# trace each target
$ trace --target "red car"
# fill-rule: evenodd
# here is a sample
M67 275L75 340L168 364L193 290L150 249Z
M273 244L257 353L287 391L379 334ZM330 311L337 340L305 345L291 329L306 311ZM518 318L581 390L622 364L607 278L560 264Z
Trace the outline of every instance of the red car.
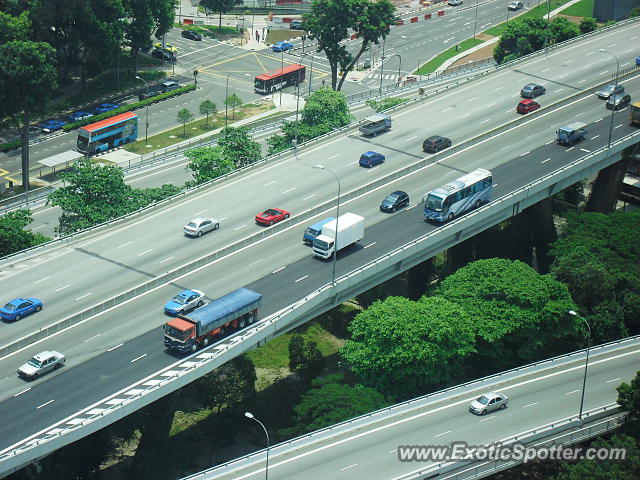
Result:
M270 226L281 221L290 218L290 212L281 209L275 208L271 208L255 216L256 223Z
M530 112L534 111L540 108L540 104L539 104L533 100L529 99L524 99L519 102L516 109L518 113L526 114Z

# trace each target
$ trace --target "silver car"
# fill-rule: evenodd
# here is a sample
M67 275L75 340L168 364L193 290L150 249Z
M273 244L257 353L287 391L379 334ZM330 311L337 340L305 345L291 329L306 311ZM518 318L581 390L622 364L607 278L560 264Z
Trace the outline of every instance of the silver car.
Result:
M619 94L624 92L624 86L621 84L610 84L605 86L596 93L597 96L602 99L608 99L611 95L615 94Z
M60 367L65 363L65 357L62 353L55 351L44 351L35 355L25 364L18 368L17 372L20 377L31 379L35 379L40 375Z
M482 415L495 410L507 408L508 398L505 394L496 392L488 392L473 400L469 406L469 411L478 415Z
M189 236L200 237L204 233L206 233L210 231L219 229L220 225L219 220L212 218L196 218L191 221L183 227L183 233Z

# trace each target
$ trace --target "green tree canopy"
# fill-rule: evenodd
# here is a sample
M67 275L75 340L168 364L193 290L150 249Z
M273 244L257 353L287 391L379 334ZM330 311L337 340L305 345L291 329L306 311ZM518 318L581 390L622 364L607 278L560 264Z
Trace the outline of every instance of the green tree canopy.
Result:
M454 303L473 319L473 333L477 338L476 346L477 355L491 365L499 365L502 369L558 354L576 346L578 332L582 329L581 322L567 313L577 308L570 296L567 286L557 280L551 275L540 275L524 262L493 258L470 263L443 280L436 290L436 295Z
M584 34L589 33L596 30L597 28L597 24L595 19L593 18L583 18L580 23L579 27L581 35L582 34Z
M223 147L218 145L211 147L197 147L186 151L185 155L190 161L187 165L186 170L191 171L196 185L218 177L235 170L235 166L232 160L225 155Z
M222 136L218 140L218 145L222 147L226 158L230 159L237 168L255 163L261 159L261 148L258 142L253 141L250 136L250 132L249 127L224 127L221 132Z
M288 344L289 360L289 369L300 377L303 381L308 383L319 374L323 367L324 358L319 350L316 342L311 340L307 340L302 336L297 334L292 336Z
M242 105L242 100L237 94L233 93L224 100L225 106L232 109L232 115L234 119L235 117L235 109Z
M628 413L627 417L625 419L625 431L632 435L637 439L640 439L640 370L628 385L625 381L617 387L618 397L617 401L621 408Z
M178 111L176 119L177 123L179 123L183 125L183 134L186 134L186 124L192 121L194 117L192 113L186 108L182 108L182 109Z
M39 233L35 233L24 229L32 222L31 211L27 210L16 210L0 216L0 258L5 256L50 240L49 238Z
M387 405L382 395L374 389L361 386L351 386L344 383L342 375L332 375L324 378L312 380L310 389L303 395L299 404L294 407L293 427L281 430L280 437L289 438L310 432L380 409Z
M382 301L377 301L354 318L349 327L352 337L344 346L341 353L352 369L365 383L393 398L406 398L424 393L428 387L440 385L461 374L464 358L474 351L474 319L459 306L443 297L432 297L416 302L400 297L389 297Z
M217 107L215 103L208 99L201 102L199 106L199 111L201 115L206 115L206 124L208 127L209 117L217 112Z
M28 11L24 11L18 16L14 16L4 11L0 11L0 44L16 40L27 40L31 25Z

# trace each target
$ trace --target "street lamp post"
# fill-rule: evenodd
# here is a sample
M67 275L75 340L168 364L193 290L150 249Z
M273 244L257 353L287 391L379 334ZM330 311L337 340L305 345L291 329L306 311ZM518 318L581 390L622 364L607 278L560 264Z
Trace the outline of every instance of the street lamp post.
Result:
M398 75L397 84L399 86L401 70L402 60L402 58L400 54L394 54L389 57L391 58L397 56L399 59Z
M309 84L308 95L312 94L311 93L312 81L313 68L313 64L314 58L316 51L314 50L312 54L310 67L309 78Z
M245 417L246 417L255 421L262 427L265 433L267 442L266 453L266 461L265 476L265 480L268 480L268 470L269 456L269 452L270 444L268 431L262 422L256 418L255 418L253 414L249 412L245 412Z
M229 77L233 74L238 72L230 72L226 77L225 98L225 129L228 125L228 95Z
M580 405L579 416L579 420L582 420L582 415L583 411L586 383L589 355L591 339L591 331L590 326L586 319L581 316L576 312L571 310L568 313L579 318L584 322L587 327L588 331L588 341L587 345L585 365L583 383Z
M476 0L475 12L474 29L474 33L473 37L474 39L476 38L476 34L478 10L478 4L479 0Z
M617 67L615 76L614 81L614 93L618 84L618 79L620 64L618 57L615 54L604 49L599 49L600 52L609 54L614 57L617 63ZM608 148L610 151L611 144L614 116L615 108L612 108L608 140Z
M284 54L284 50L281 50L281 73L284 67L284 59L283 61ZM283 88L281 83L280 88L280 108L282 108L282 92Z
M298 76L298 80L296 83L296 107L295 126L295 130L294 149L297 149L298 137L298 120L299 110L300 88L300 79ZM299 66L301 69L302 62L304 58L304 55L302 55L299 62ZM299 68L298 73L299 76L300 69Z
M386 38L383 38L383 43L381 59L381 70L379 86L379 93L381 96L382 92L382 84L384 72L384 53Z
M148 142L148 128L149 124L148 109L149 103L146 104L145 123L145 142ZM147 98L148 98L149 90L148 82L140 76L136 76L135 78L141 80L145 83L146 89Z
M337 182L338 188L337 200L336 215L336 235L334 239L333 266L332 264L332 286L334 289L334 296L336 291L336 269L337 253L338 239L340 211L340 198L341 186L339 178L332 170L322 165L318 164L318 165L313 166L313 168L326 171L332 174L335 178Z

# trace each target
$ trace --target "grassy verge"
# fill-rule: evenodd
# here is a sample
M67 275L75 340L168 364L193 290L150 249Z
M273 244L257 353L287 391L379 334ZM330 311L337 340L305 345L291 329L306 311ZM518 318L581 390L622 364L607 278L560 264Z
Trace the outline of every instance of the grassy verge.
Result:
M517 19L518 20L529 17L531 18L547 16L548 11L552 11L568 2L570 0L550 0L549 7L546 2L540 2L540 4L523 13L513 17L509 16L509 20L502 23L487 30L483 33L494 36L501 36L505 30L507 23Z
M457 50L455 45L432 59L427 63L421 66L414 74L425 75L433 72L447 60L457 55L462 52L482 43L483 43L483 40L471 38L463 41L459 44Z
M153 136L149 137L147 142L143 138L133 143L126 145L125 149L133 153L142 154L147 153L170 146L224 126L225 122L224 111L209 117L208 125L205 117L199 119L189 123L186 126L186 134L184 127L180 126ZM231 110L228 114L228 118L230 122L239 120L260 114L271 109L276 108L271 104L264 104L257 106L251 103L237 108L234 119ZM140 138L144 133L144 127L139 127L138 134Z
M582 0L575 4L568 7L560 13L567 15L579 17L587 17L585 18L593 17L594 4L594 0Z
M301 36L305 33L298 30L270 30L267 34L266 41L264 41L268 44L272 44L280 41L286 41Z

